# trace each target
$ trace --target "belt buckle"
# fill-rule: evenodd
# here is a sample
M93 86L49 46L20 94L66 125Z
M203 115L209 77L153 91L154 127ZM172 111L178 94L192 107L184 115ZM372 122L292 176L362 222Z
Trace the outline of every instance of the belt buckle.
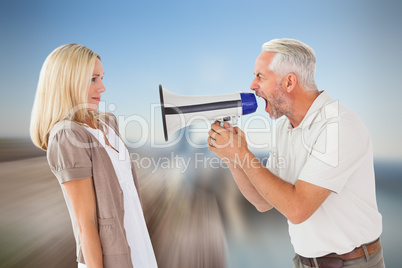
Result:
M344 266L344 262L341 258L333 257L320 257L322 258L317 258L318 267L321 268L341 268Z

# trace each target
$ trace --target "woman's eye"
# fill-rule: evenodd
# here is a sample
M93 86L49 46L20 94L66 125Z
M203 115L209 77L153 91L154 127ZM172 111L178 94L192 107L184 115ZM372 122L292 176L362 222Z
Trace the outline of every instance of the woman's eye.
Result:
M95 82L96 78L92 78L91 81L94 82Z

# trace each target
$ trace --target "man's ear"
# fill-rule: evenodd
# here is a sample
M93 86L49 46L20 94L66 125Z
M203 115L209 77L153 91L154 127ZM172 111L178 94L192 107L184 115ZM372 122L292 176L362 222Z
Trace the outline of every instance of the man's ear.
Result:
M292 92L293 90L296 86L297 82L297 78L296 74L293 73L289 73L285 78L285 87L288 93Z

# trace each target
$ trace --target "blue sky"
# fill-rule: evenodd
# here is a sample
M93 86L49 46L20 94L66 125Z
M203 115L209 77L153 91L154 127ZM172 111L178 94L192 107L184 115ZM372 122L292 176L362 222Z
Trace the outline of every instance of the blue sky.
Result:
M180 94L195 95L231 93L237 91L248 91L253 75L254 62L261 50L261 45L271 39L285 37L298 39L308 44L315 50L317 58L316 81L319 89L328 91L332 97L359 114L372 135L375 157L402 160L402 126L399 120L402 89L399 82L402 72L401 32L402 22L402 2L396 1L218 1L85 1L2 1L0 9L0 86L1 94L0 117L0 137L28 137L29 119L41 65L49 53L58 46L68 43L75 42L85 45L101 55L105 73L104 82L107 90L103 96L107 106L115 103L114 114L127 116L136 115L151 123L152 105L159 103L158 85L162 84L167 90ZM128 135L135 135L137 125L128 126ZM160 115L155 113L155 127L160 127ZM266 116L261 101L257 114Z

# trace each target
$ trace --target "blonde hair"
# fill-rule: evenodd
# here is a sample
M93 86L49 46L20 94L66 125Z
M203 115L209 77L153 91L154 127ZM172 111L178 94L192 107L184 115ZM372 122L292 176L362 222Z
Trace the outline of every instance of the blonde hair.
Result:
M47 57L41 69L31 116L30 133L31 139L36 146L47 151L49 134L54 125L63 120L69 120L77 123L83 125L87 117L97 129L100 124L104 125L98 121L99 115L93 111L88 110L87 101L89 87L96 60L101 58L89 48L75 43L71 43L57 48Z

